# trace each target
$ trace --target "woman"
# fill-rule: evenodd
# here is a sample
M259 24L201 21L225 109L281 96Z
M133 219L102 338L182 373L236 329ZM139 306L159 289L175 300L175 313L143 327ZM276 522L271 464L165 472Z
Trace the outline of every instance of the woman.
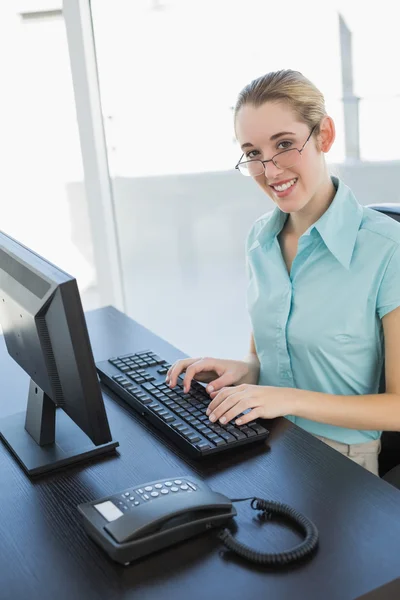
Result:
M185 371L184 386L187 391L193 378L206 383L211 400L207 413L211 421L246 423L258 417L269 419L284 416L377 475L381 430L400 430L400 370L398 366L400 341L400 225L392 219L359 204L348 187L328 173L325 158L335 139L334 122L326 113L323 94L299 72L287 70L268 74L252 82L240 93L235 109L235 132L243 152L237 167L243 175L249 175L276 204L276 208L257 220L250 231L247 242L248 304L252 325L250 355L243 361L208 358L191 358L178 361L168 371L167 380L173 388L180 374ZM386 378L385 393L378 394L382 370Z

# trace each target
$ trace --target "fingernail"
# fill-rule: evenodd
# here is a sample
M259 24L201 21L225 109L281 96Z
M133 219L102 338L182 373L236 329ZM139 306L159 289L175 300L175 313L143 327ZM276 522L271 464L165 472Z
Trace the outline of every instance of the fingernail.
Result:
M206 415L209 416L211 412L210 409L207 409L206 411Z
M209 418L210 421L213 422L214 422L216 418L214 414L211 414Z
M210 393L214 391L214 387L210 385L210 386L207 387L207 391Z
M224 417L223 416L220 420L221 423L225 423L226 422L226 418Z
M240 419L239 418L236 422L237 425L241 425L242 424L242 420Z
M168 382L169 384L169 379L167 376L165 380L167 384Z

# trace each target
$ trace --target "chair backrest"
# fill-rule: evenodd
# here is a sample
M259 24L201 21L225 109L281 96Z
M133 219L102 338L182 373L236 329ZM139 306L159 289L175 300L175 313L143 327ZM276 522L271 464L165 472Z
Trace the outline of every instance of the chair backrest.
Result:
M371 204L367 207L376 210L383 213L399 222L400 220L400 203L385 203L383 204Z
M390 472L396 475L391 483L400 489L400 476L399 467L396 467L400 461L400 433L396 432L384 431L381 439L382 447L379 462L379 467L380 475L386 479L386 473L389 481L390 476ZM368 208L376 210L400 222L400 204L392 203L387 203L383 204L374 204L368 205ZM383 370L380 385L380 393L385 392L385 374Z

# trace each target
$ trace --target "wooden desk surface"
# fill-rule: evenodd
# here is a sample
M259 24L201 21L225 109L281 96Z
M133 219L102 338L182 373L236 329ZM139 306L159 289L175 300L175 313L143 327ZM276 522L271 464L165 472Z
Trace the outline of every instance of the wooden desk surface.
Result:
M113 435L120 443L120 455L48 475L32 482L4 446L0 442L0 600L40 599L45 600L177 599L182 600L267 598L271 600L351 600L399 576L400 572L400 492L363 469L284 419L269 423L272 434L267 443L201 462L189 460L144 421L105 392L104 397ZM86 535L76 508L77 504L110 494L125 488L159 478L173 477L191 473L204 478L211 487L231 497L254 495L287 503L310 517L320 530L320 546L316 556L308 564L279 571L268 570L245 563L225 552L213 533L203 535L144 559L126 568L113 563ZM112 307L87 313L87 321L96 362L126 352L151 348L172 362L183 354ZM298 541L296 533L275 524L259 524L248 503L238 504L237 535L240 540L265 551L277 551L288 548ZM0 416L23 410L26 405L28 378L7 354L3 338L0 338Z

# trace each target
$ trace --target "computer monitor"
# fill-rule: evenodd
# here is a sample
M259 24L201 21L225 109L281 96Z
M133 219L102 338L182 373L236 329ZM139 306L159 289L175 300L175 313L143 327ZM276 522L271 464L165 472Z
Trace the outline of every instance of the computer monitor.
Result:
M18 363L31 379L29 387L27 411L0 418L0 437L30 476L50 471L115 450L118 445L112 438L102 396L76 280L66 273L4 233L0 231L0 322L9 355ZM5 398L2 393L0 401L12 402L12 397Z

